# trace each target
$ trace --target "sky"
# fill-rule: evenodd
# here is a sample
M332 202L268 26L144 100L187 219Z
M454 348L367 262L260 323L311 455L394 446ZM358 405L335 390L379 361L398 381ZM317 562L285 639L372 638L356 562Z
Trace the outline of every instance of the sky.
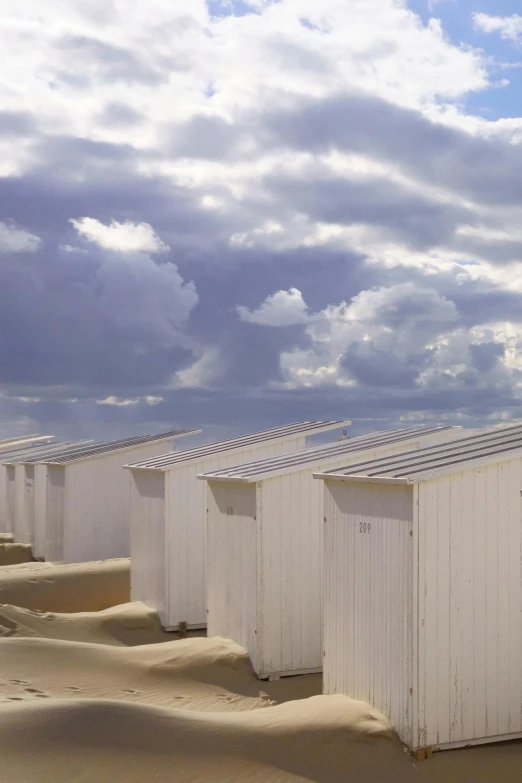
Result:
M187 3L127 0L0 0L0 437L40 431L66 437L107 439L177 428L204 427L204 439L212 440L302 419L347 418L353 434L419 424L497 425L522 418L522 29L521 5L513 0L195 0Z

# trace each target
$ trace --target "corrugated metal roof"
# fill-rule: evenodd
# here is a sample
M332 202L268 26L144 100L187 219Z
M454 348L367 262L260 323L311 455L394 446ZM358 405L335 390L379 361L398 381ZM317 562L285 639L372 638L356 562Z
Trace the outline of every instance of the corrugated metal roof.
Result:
M43 461L49 457L56 455L68 454L76 451L83 450L89 445L95 442L92 440L83 440L81 441L68 441L53 444L42 447L33 455L29 455L22 453L18 456L6 459L0 458L3 463L8 465L23 464L35 464Z
M455 431L460 431L461 427L437 426L430 427L410 428L375 432L357 437L304 450L227 468L203 474L199 478L207 480L254 482L279 474L288 473L326 463L331 460L335 461L344 455L365 451L412 440L432 434Z
M384 457L351 465L322 473L314 474L319 478L333 478L367 481L395 481L403 483L412 483L427 478L431 473L444 474L465 470L474 463L485 464L503 459L509 459L510 455L518 450L522 452L522 424L491 430L487 430L475 435L461 438L389 457Z
M321 421L299 422L274 428L225 441L209 444L193 449L164 455L124 466L131 469L137 468L141 469L168 470L186 462L204 459L224 452L242 449L275 439L304 435L310 435L349 425L347 420L337 420L333 421Z
M17 447L0 454L0 463L4 464L9 463L18 456L29 457L35 454L45 453L50 448L50 444L41 444L34 446ZM68 440L54 445L59 445L62 447L69 443Z
M56 437L52 435L32 435L16 438L6 439L0 442L0 452L11 451L17 448L30 447L31 445L35 445L42 442L49 443Z
M45 464L61 465L76 461L103 455L109 453L163 440L174 439L199 433L202 430L176 430L153 435L143 436L108 442L95 443L91 446L81 450L72 454L59 454L50 459L45 460Z

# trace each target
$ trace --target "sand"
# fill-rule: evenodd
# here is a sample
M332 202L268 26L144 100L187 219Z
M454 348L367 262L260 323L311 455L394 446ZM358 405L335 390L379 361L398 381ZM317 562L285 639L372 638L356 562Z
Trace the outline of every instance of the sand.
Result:
M0 533L0 543L12 543L13 541L13 534L9 533Z
M140 601L121 605L96 612L61 613L38 611L7 605L0 606L0 637L35 637L121 646L134 646L157 643L177 639L177 635L164 631L156 613ZM197 635L204 635L203 631Z
M55 564L43 562L34 562L0 568L0 603L13 605L41 611L62 612L96 611L127 602L130 598L130 560L126 558L112 560L73 564Z
M0 566L7 566L25 563L33 561L31 546L24 544L8 542L0 542Z
M9 605L0 607L0 705L0 783L157 783L296 783L301 780L322 783L476 783L519 783L522 778L522 743L509 743L435 754L429 761L417 762L393 734L388 721L373 708L343 696L320 696L321 675L294 677L270 683L256 679L245 651L229 640L199 637L178 640L162 630L156 615L142 603L125 603L96 612L63 613L33 611ZM38 563L5 569L43 579L52 573L48 596L63 592L63 582L56 575L56 567ZM82 590L77 605L90 601L83 570L69 567L67 589L74 585L75 573Z

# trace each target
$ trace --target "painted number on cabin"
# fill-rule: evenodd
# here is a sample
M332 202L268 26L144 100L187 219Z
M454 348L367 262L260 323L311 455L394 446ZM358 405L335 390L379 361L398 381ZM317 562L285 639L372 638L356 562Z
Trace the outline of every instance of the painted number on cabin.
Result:
M363 534L369 534L370 532L370 523L364 522L360 522L359 532Z

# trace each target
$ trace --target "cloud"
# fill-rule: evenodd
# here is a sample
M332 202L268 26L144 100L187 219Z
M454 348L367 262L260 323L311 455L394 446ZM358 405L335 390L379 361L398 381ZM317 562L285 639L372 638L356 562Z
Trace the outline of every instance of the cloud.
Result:
M41 243L41 239L37 236L23 229L18 227L12 222L4 222L0 221L0 253L33 253L37 251Z
M266 298L260 307L256 310L251 311L243 306L237 306L237 311L241 320L249 323L267 326L288 326L306 323L309 318L306 305L299 290L294 287L286 291L281 290Z
M163 400L163 397L158 397L151 395L135 398L121 398L111 395L104 399L96 400L96 404L120 407L125 407L143 404L151 406L160 404Z
M522 122L514 116L493 122L466 113L466 100L480 91L483 104L491 100L490 51L455 44L439 19L426 24L403 2L392 0L287 0L228 4L225 13L211 15L204 0L183 4L154 0L147 6L136 1L26 0L3 25L2 47L6 64L0 128L0 213L13 219L12 227L33 237L34 251L14 254L13 240L0 265L0 361L4 396L0 401L0 425L30 420L32 429L48 425L65 436L115 437L174 426L208 426L221 436L299 418L350 417L356 428L385 428L413 416L423 421L452 417L487 422L522 414L519 362L522 302L521 161Z
M112 220L110 224L106 225L95 219L87 217L76 219L70 219L70 223L74 226L79 235L107 250L122 253L132 253L143 252L148 253L163 252L169 249L159 238L155 233L151 225L144 223L134 223L128 220L122 223Z
M498 32L504 40L508 40L518 42L522 37L522 16L515 14L511 16L493 16L483 13L474 13L472 17L475 27L479 30L486 33L493 33Z

